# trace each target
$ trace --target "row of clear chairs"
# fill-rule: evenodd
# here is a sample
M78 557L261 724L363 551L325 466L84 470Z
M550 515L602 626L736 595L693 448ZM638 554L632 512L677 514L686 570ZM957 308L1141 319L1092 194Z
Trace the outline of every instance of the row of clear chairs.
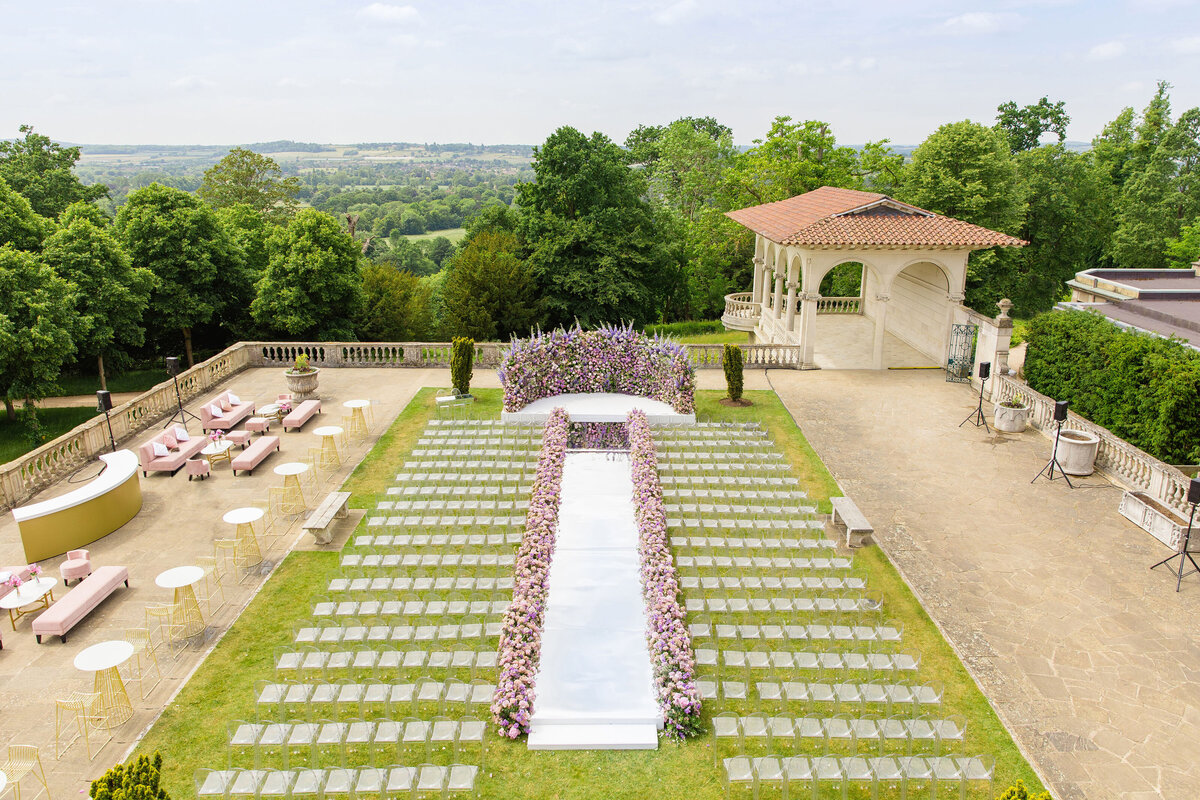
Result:
M714 717L712 732L715 765L727 750L732 755L744 755L752 751L773 754L810 747L819 742L827 755L836 752L859 753L861 745L880 754L902 752L907 755L931 752L940 755L945 745L961 746L965 736L967 720L959 715L945 718L894 716L890 717L841 715L829 717L814 715L798 717L782 715L771 716L761 712L743 716L725 712Z
M349 717L384 718L452 716L484 710L491 704L495 689L494 684L485 679L476 679L469 683L454 679L442 681L424 677L415 683L394 683L384 677L373 682L325 681L312 683L260 681L256 686L256 703L259 717L279 720L301 718L312 720Z
M847 571L853 568L852 559L843 557L775 556L697 556L677 555L674 560L678 569L696 570L705 569L752 570L785 570L792 574L799 571L827 572L832 571Z
M812 535L813 529L806 526L795 528L790 534L722 536L712 535L674 535L669 538L673 551L700 551L694 554L710 554L704 551L711 550L737 551L742 550L756 552L776 550L828 550L836 548L836 543L831 538Z
M428 499L412 499L397 495L403 498L390 501L388 506L383 507L400 514L426 514L435 513L442 515L459 512L473 516L503 514L509 515L527 510L528 499L491 499L479 498L457 499L438 498Z
M710 625L700 621L688 624L694 640L711 639L717 641L764 641L852 643L900 643L903 635L903 624L898 621L890 620L878 625L829 625L816 623L788 625L770 625L736 624L734 620L719 618Z
M697 491L702 487L718 488L726 492L741 488L804 489L797 477L777 475L770 477L743 475L688 473L660 474L660 485L665 486L692 488Z
M341 567L347 570L393 570L399 568L422 567L447 567L460 565L470 567L512 567L516 558L510 553L437 553L415 554L385 553L347 553L342 556Z
M397 474L394 479L398 485L413 485L434 487L443 486L457 486L461 485L515 487L529 486L532 482L532 473L523 468L515 470L498 470L489 474L472 476L468 482L460 472L436 471L405 471Z
M841 576L793 576L781 577L777 576L693 575L685 575L680 578L680 586L684 589L714 590L719 589L732 591L749 590L781 591L786 590L865 590L867 585L866 578L857 575Z
M525 474L535 472L537 462L535 458L516 459L482 458L434 458L405 460L400 469L405 472L447 472L459 475L458 480L463 480L460 476L496 472Z
M855 589L843 590L826 590L821 594L792 593L781 595L750 594L743 591L736 594L724 589L700 590L694 593L703 596L689 596L684 604L689 613L735 614L752 613L806 613L814 615L840 614L847 615L861 615L878 614L882 612L882 595Z
M318 624L298 621L293 628L293 641L298 644L361 644L376 646L415 643L449 643L490 639L499 637L503 621L496 619L490 620L480 617L469 617L457 622L447 622L442 624L398 625L390 618L370 618L339 620L327 619Z
M280 678L314 676L336 678L348 673L385 678L399 669L417 669L423 667L444 669L459 668L472 672L495 666L495 653L487 651L401 649L385 646L353 650L343 649L323 649L317 645L296 649L281 647L275 654L275 672Z
M814 705L831 706L838 711L847 707L863 712L881 710L887 715L891 715L894 709L900 709L912 716L919 716L924 708L941 705L945 687L939 682L920 684L911 683L855 682L826 683L799 681L760 681L756 682L724 680L719 681L698 680L702 697L747 702L757 710L775 709L786 703L802 703L809 707Z
M460 795L477 796L476 780L479 767L459 764L447 766L424 764L416 767L395 765L383 767L282 770L240 769L217 770L200 769L194 775L195 796L210 798L334 798L352 800L381 800L389 798L441 798Z
M701 646L694 649L697 667L716 667L716 674L744 674L748 670L782 670L804 672L805 676L823 680L828 676L859 672L872 676L918 671L922 655L918 652L824 651L795 651L774 649L761 646L751 650L720 650Z
M514 527L523 526L525 522L525 515L491 516L464 514L456 515L448 514L432 516L389 514L386 509L381 509L376 512L368 514L367 525L372 528L383 527L390 529L386 532L398 533L415 530L427 530L435 528L442 528L457 532L473 526L501 526Z
M335 617L369 616L376 617L402 616L406 617L419 616L433 617L494 616L503 615L512 597L505 598L500 592L491 593L475 592L469 597L453 593L445 599L424 600L416 593L406 593L396 600L346 600L318 599L311 612L314 617L328 616Z
M783 797L801 798L810 792L813 800L820 798L822 784L834 784L840 787L843 799L848 796L850 784L865 784L871 787L872 797L877 797L881 786L898 786L902 797L907 797L910 787L920 786L936 798L939 785L950 784L958 789L962 798L967 798L969 783L987 782L987 799L992 797L995 763L990 756L947 755L931 757L911 756L846 757L830 756L757 757L739 756L724 760L723 771L726 799L731 798L733 790L746 791L749 796L758 798L762 787L781 790Z
M273 766L289 767L330 765L389 764L397 761L422 762L473 763L482 767L485 762L485 723L480 719L469 717L458 719L438 717L428 721L409 716L403 719L290 720L283 722L238 720L228 725L229 767L235 766L235 760L252 761L254 767Z
M417 576L406 575L393 577L389 576L369 578L332 578L328 585L328 592L339 593L343 592L356 593L404 592L454 591L511 592L513 585L512 575L497 577L486 576L480 577L467 576L459 577L440 575Z

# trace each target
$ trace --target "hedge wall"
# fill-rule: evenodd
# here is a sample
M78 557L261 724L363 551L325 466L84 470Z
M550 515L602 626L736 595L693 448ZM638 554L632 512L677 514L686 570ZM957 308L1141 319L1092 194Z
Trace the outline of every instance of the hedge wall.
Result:
M1037 317L1030 323L1024 373L1031 388L1055 399L1068 399L1072 410L1167 463L1180 464L1200 463L1200 353L1177 341L1118 328L1099 314L1082 311L1056 311Z

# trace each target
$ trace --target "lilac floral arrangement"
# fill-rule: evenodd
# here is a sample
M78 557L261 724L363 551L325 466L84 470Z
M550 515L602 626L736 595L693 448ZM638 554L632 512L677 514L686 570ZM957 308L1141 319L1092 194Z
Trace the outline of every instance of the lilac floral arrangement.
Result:
M644 412L636 410L629 414L628 422L635 514L639 532L640 573L647 614L647 639L660 707L664 715L666 734L681 739L701 733L701 697L696 683L695 660L684 610L679 601L679 585L669 548L666 513L658 474L656 453L650 427Z
M694 409L694 368L684 348L673 340L657 336L651 337L633 329L632 325L605 326L584 332L578 325L570 330L558 329L549 333L539 332L528 339L514 339L502 360L499 375L504 391L504 411L514 412L539 399L565 393L616 392L651 398L668 403L677 413L692 413Z
M569 449L624 450L629 448L626 423L586 423L571 423L569 435Z
M564 409L556 408L551 413L545 428L526 520L526 529L515 561L513 597L502 624L499 646L497 689L490 709L502 735L514 739L522 733L528 733L535 694L534 684L539 664L542 628L546 606L547 584L557 525L562 476L569 431L568 415Z

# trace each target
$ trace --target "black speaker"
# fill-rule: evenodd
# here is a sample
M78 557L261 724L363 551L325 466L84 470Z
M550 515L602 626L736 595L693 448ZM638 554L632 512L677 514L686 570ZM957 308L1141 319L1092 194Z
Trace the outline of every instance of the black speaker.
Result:
M98 411L110 411L113 406L110 392L106 390L101 390L96 393L98 403L97 407Z
M1200 478L1193 478L1190 482L1187 495L1187 502L1194 504L1200 504Z
M991 366L991 362L982 362L979 364L978 375L981 380L987 380L990 376Z
M177 375L180 371L180 359L177 357L166 357L166 368L168 375L173 376Z
M1054 408L1054 420L1058 422L1066 421L1068 416L1068 401L1063 400L1061 401L1056 401Z

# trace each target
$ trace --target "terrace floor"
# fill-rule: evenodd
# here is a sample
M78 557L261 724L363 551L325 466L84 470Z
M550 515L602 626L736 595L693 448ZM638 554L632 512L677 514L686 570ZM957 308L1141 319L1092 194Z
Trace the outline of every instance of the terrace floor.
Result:
M1077 480L1073 491L1062 480L1029 482L1049 457L1050 441L1036 432L989 436L984 429L957 425L975 408L976 398L967 386L946 383L942 372L788 371L771 371L771 383L835 478L875 526L876 537L977 680L1055 796L1063 800L1115 798L1185 800L1200 796L1195 744L1200 737L1200 649L1193 634L1200 609L1200 579L1192 575L1176 595L1174 575L1147 567L1170 554L1164 546L1116 513L1121 491L1098 475Z

